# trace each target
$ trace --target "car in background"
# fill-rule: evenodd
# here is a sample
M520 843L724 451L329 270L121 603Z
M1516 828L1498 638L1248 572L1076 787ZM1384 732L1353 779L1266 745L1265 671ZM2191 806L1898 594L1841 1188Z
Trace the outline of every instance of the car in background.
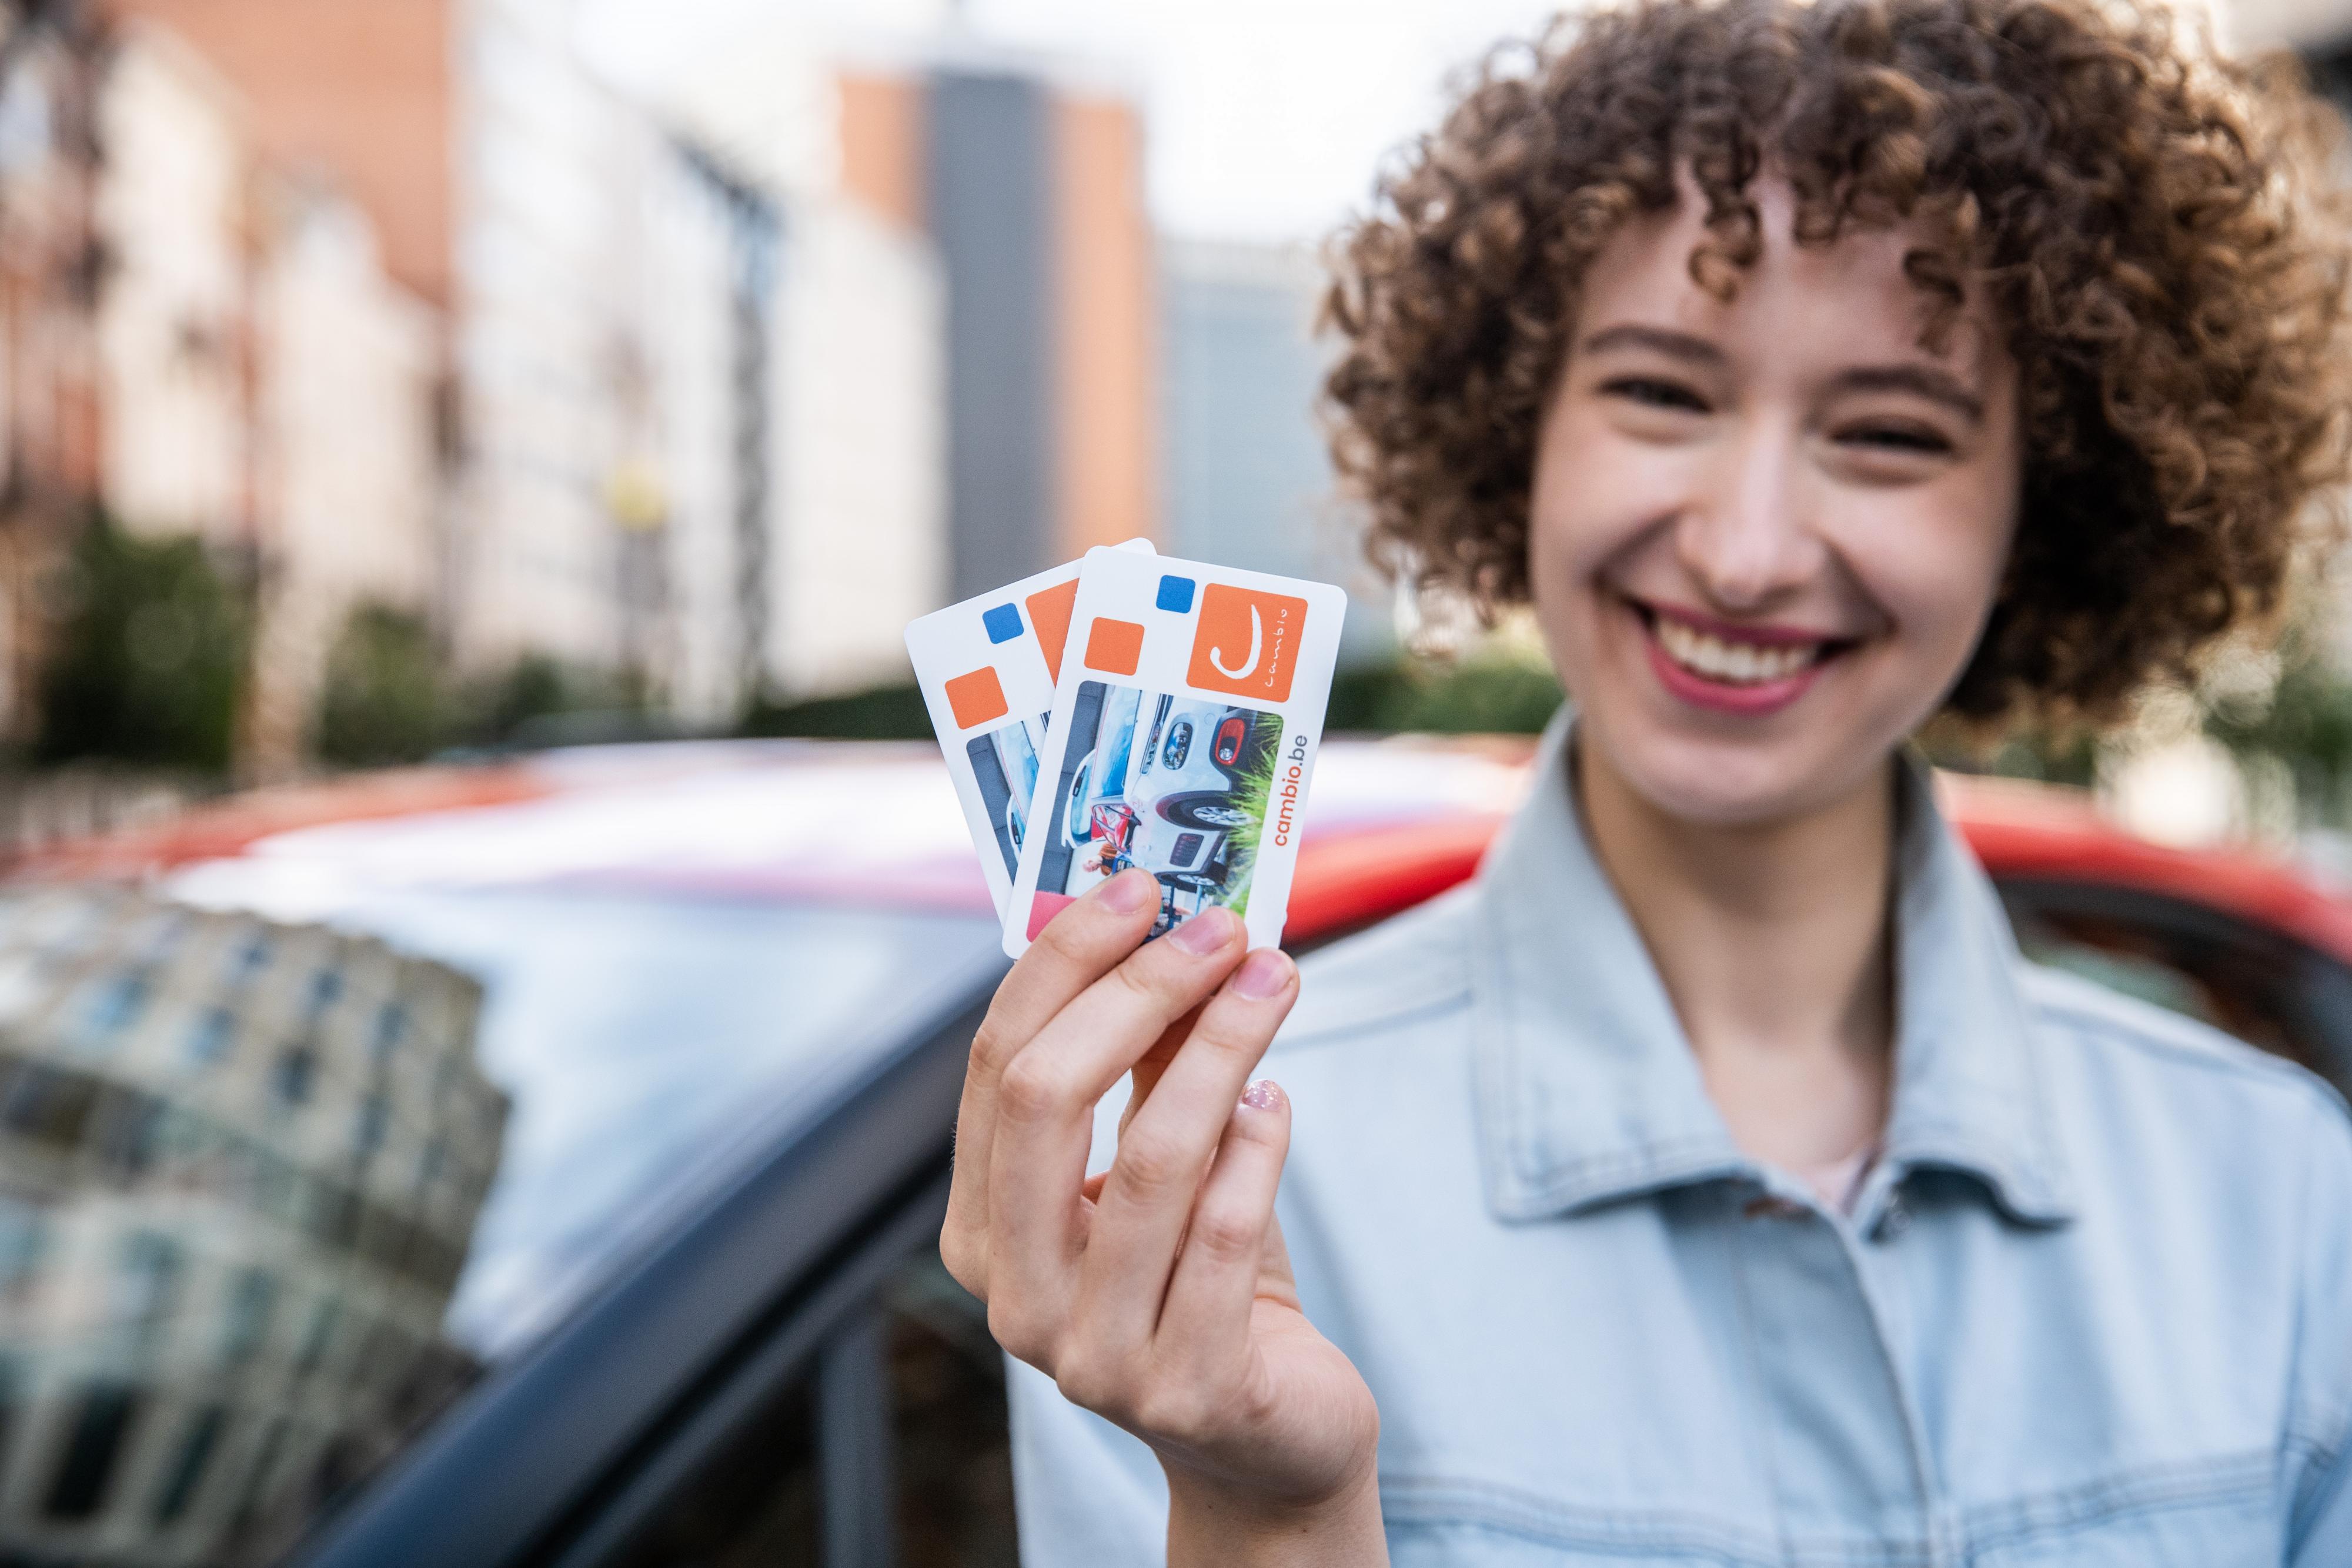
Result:
M82 845L22 868L0 902L127 884L161 905L266 925L289 977L279 1002L217 1054L226 1072L251 1048L261 1094L298 1028L319 1082L423 1061L335 989L347 1034L304 1024L330 947L350 963L419 965L476 1034L434 1047L484 1121L479 1201L431 1344L362 1336L297 1375L310 1317L226 1294L193 1344L208 1356L239 1346L238 1387L279 1389L168 1424L139 1416L171 1402L176 1362L120 1356L153 1385L75 1384L77 1362L43 1374L65 1418L10 1431L0 1463L0 1552L17 1545L7 1508L45 1510L72 1470L71 1517L38 1519L61 1560L299 1563L317 1568L611 1568L1012 1563L1015 1557L1002 1366L981 1310L938 1264L955 1108L970 1037L1003 967L994 914L937 753L926 746L779 742L593 748L243 796L158 831ZM2352 908L2291 870L2248 853L2165 850L2117 832L2075 795L1987 780L1946 779L1947 806L1994 878L2030 953L2204 1018L2352 1085ZM1291 903L1288 945L1306 949L1369 925L1464 881L1528 782L1527 740L1331 740L1320 758ZM316 1124L329 1095L278 1104L254 1138L293 1183L348 1167L363 1117ZM197 1331L191 1291L160 1287L124 1260L138 1329L166 1347ZM40 1123L54 1061L0 1082L0 1170ZM1176 769L1214 766L1223 712L1143 715L1159 754L1191 723ZM89 1169L118 1203L148 1201L109 1154L125 1124L92 1113ZM121 972L151 961L145 914L117 925ZM356 1447L337 1424L362 1392L380 1418ZM215 1004L191 994L187 1041ZM15 970L0 921L0 994ZM0 1371L36 1352L0 1343Z

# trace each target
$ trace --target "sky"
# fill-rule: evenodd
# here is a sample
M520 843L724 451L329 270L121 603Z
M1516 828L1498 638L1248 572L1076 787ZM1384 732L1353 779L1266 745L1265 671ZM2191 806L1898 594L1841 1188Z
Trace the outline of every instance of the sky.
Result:
M1557 7L1531 0L579 0L580 42L592 60L624 84L669 96L692 94L697 78L723 70L747 39L773 37L780 26L838 39L856 50L887 53L961 32L983 46L1035 54L1121 86L1144 106L1147 126L1147 187L1155 222L1171 237L1276 244L1316 241L1369 200L1381 158L1437 122L1447 82L1500 40L1534 34Z

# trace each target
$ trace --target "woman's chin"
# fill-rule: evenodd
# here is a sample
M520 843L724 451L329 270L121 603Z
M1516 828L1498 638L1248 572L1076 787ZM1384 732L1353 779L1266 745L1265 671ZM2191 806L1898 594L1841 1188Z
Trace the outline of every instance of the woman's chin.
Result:
M1628 790L1660 814L1700 827L1732 829L1770 825L1822 810L1845 796L1858 782L1855 757L1826 758L1801 736L1776 737L1770 741L1677 736L1635 727L1633 733L1606 733L1592 737L1601 753L1592 761L1614 773ZM1871 771L1864 758L1858 771Z

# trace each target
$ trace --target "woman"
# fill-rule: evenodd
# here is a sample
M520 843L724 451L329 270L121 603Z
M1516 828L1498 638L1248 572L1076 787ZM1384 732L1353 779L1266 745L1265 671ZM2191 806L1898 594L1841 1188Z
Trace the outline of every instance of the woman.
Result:
M2352 1564L2352 1124L2316 1080L2187 1022L2022 966L1984 879L1942 821L1904 741L1927 720L2101 719L2275 601L2310 501L2345 477L2342 251L2312 172L2324 151L2307 99L2190 50L2161 16L2065 0L1649 0L1488 71L1349 236L1331 313L1349 343L1330 382L1341 456L1389 559L1493 604L1529 599L1577 716L1553 725L1534 791L1471 887L1294 969L1215 910L1138 949L1158 902L1132 871L1058 915L1002 987L971 1056L943 1253L1013 1356L1024 1559L1034 1568L1168 1560L1183 1564Z

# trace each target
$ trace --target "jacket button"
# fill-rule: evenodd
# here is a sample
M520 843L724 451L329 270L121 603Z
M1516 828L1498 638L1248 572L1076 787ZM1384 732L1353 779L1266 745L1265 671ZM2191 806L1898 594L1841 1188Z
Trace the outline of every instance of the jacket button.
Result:
M1911 1218L1907 1208L1898 1197L1890 1201L1880 1220L1877 1232L1882 1239L1892 1239L1900 1236L1907 1229Z

